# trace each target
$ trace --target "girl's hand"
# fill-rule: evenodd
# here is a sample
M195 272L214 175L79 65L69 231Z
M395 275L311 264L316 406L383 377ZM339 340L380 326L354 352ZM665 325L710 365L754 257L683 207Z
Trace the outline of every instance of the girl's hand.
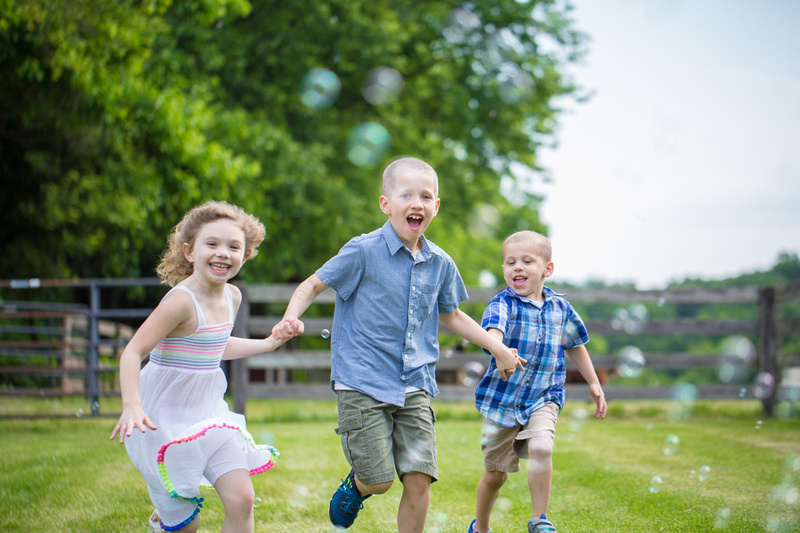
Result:
M134 428L139 429L142 433L146 432L145 426L155 431L157 428L149 419L147 415L142 410L140 406L136 408L124 408L119 420L114 429L109 439L113 440L116 434L119 433L119 442L124 444L124 438L131 436Z
M272 336L279 340L284 341L288 340L296 336L301 335L304 331L304 323L298 319L284 319L274 326L272 332Z

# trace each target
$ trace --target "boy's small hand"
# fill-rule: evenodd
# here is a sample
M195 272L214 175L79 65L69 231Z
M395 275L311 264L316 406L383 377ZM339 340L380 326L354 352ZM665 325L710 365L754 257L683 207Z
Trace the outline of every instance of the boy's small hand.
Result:
M601 386L598 384L593 384L589 386L590 393L596 403L597 409L596 407L595 417L599 419L605 419L607 412L607 406Z

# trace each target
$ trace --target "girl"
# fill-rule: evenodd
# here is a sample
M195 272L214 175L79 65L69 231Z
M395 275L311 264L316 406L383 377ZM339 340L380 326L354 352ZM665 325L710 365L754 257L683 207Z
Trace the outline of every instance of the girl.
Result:
M120 385L123 404L122 414L110 437L124 443L131 460L145 478L155 510L150 519L151 531L169 530L192 533L198 531L199 519L195 519L202 506L199 484L213 485L225 508L222 532L254 531L253 505L255 497L250 475L264 472L272 467L278 454L271 446L257 445L246 429L244 416L230 411L223 397L228 383L220 367L220 360L236 359L274 350L292 336L279 330L264 340L230 337L241 296L240 290L226 282L236 275L245 261L255 256L266 231L257 219L235 206L222 202L208 202L189 211L170 236L167 249L156 272L172 288L131 339L120 358ZM149 354L150 360L140 372L141 361Z

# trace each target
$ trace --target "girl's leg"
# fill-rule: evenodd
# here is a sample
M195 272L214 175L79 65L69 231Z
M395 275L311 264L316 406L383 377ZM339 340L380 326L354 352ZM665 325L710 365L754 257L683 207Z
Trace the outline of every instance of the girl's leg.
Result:
M477 498L476 519L475 528L481 532L488 532L490 529L490 516L494 505L499 495L500 489L508 477L508 473L500 471L485 471L479 483L477 491Z
M254 531L254 514L253 507L255 499L255 494L249 472L245 469L237 469L224 474L218 478L214 486L224 505L225 513L222 529L222 533L245 533Z

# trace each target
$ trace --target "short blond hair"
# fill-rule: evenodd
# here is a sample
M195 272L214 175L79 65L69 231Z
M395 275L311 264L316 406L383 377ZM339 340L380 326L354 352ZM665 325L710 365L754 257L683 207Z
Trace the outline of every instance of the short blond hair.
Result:
M505 258L505 250L507 245L520 242L528 244L537 249L537 253L548 263L552 260L552 245L548 238L541 234L534 231L524 230L515 233L506 238L503 244L503 258Z
M196 237L200 230L205 224L223 219L231 220L241 228L245 237L244 260L257 256L257 248L265 237L265 228L259 220L239 207L223 201L209 201L190 210L174 228L167 242L167 247L156 270L163 282L171 286L175 285L192 275L194 266L186 258L183 252L182 245L186 243L193 247Z
M409 172L428 175L433 177L436 185L435 193L438 197L438 175L431 165L420 159L411 157L407 157L398 159L389 164L383 172L382 189L382 194L386 196L390 195L394 187L397 176L403 173Z

